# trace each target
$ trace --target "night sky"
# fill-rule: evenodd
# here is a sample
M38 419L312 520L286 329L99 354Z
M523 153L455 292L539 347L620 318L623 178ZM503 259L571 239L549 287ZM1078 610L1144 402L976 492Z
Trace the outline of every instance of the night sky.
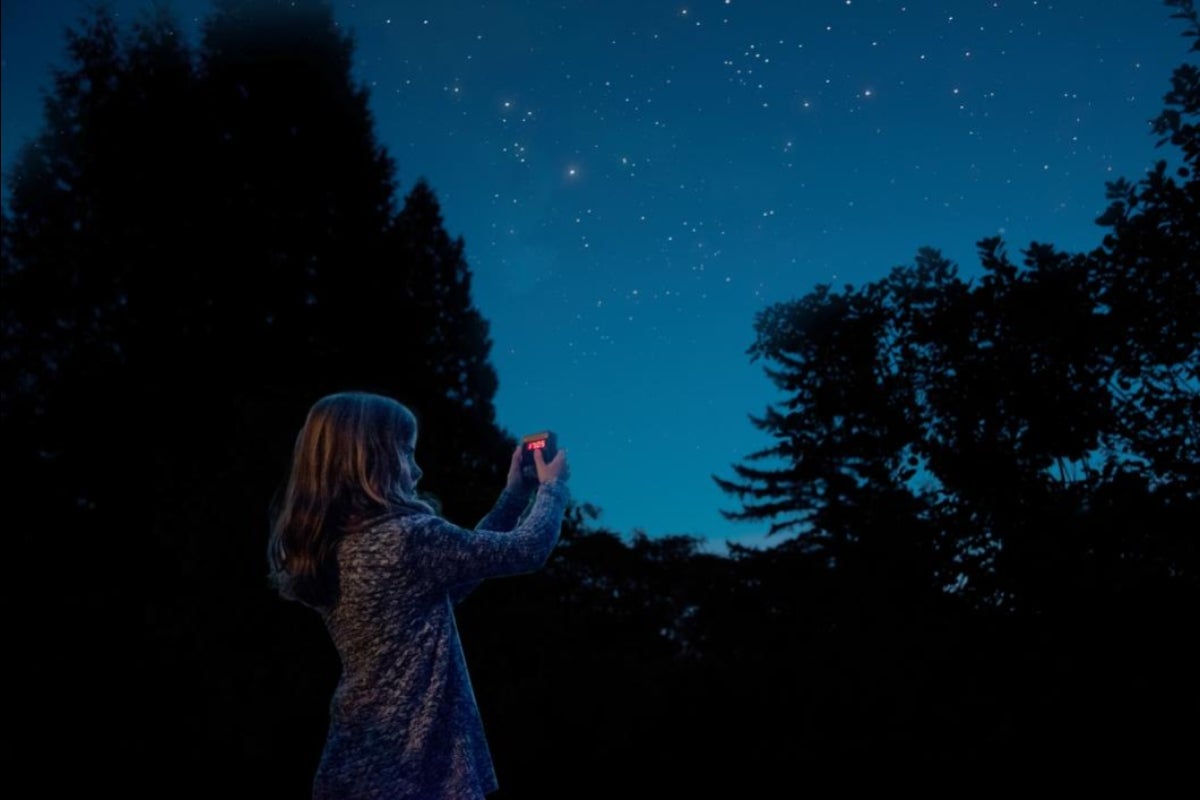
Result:
M1160 111L1172 69L1189 57L1182 25L1159 0L979 1L773 0L421 1L335 2L335 17L356 36L356 78L368 85L379 140L396 159L401 193L425 176L442 202L447 231L464 237L477 306L491 323L499 424L515 436L551 427L571 454L574 497L602 507L601 523L616 531L703 536L719 553L727 539L759 544L767 524L726 522L718 511L737 507L709 476L733 477L730 465L770 443L747 419L780 397L748 355L755 313L771 303L800 297L821 283L861 285L910 260L923 244L939 248L971 276L979 238L1000 234L1014 257L1033 240L1077 251L1100 243L1105 181L1137 177L1159 156L1147 121ZM75 0L4 0L2 7L2 162L6 180L17 148L41 127L40 93L63 54L62 31L85 7ZM208 2L176 0L173 6L193 44ZM111 4L128 23L150 4L124 0Z

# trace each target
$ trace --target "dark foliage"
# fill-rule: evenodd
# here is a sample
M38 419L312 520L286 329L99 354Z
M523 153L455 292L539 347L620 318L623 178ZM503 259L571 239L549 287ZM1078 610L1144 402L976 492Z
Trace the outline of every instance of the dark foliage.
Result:
M969 786L1042 768L1172 775L1196 741L1174 730L1194 709L1190 633L1196 624L1197 382L1197 70L1183 66L1154 129L1183 156L1135 184L1113 184L1103 246L1077 256L1034 243L1014 266L998 241L982 241L983 277L967 282L933 249L862 290L825 288L762 312L752 356L769 360L787 400L763 415L783 468L740 464L726 486L747 501L741 513L792 535L772 549L708 554L693 537L623 538L601 527L595 507L574 505L550 565L531 576L485 582L460 607L459 624L502 786L496 798L766 795L777 787L913 782ZM36 772L39 794L108 785L122 795L307 797L339 664L316 615L271 593L266 580L266 516L305 410L320 394L349 387L381 391L411 404L421 420L422 467L448 518L473 525L496 496L514 439L496 426L488 324L474 307L463 241L446 233L433 189L419 179L398 203L396 165L375 138L365 91L349 79L352 44L320 0L218 0L193 52L168 13L150 13L126 33L103 10L81 19L47 97L43 130L16 162L0 242L0 418L15 556L16 648L7 681L16 698L17 763ZM1171 0L1193 35L1200 29L1190 0Z
M981 606L1034 615L1115 593L1133 593L1105 599L1122 604L1144 589L1196 587L1199 567L1190 523L1200 509L1200 285L1197 261L1200 211L1195 119L1200 108L1200 81L1193 65L1179 67L1155 129L1182 152L1173 177L1165 159L1136 184L1121 180L1107 187L1111 205L1098 222L1109 230L1100 248L1071 255L1039 242L1028 245L1020 266L1011 262L998 238L979 242L982 276L967 281L936 250L923 248L913 263L861 288L820 286L799 300L774 305L759 313L751 358L771 361L766 370L785 397L753 421L777 442L734 468L738 479L716 481L744 503L727 517L771 520L772 533L789 532L849 580L878 586L876 571L886 572L907 597L948 591ZM1114 505L1142 519L1138 525L1113 524ZM1186 20L1196 33L1196 16L1190 3L1172 2ZM779 465L759 467L752 463L770 458Z
M169 13L148 14L125 33L104 8L88 14L70 35L67 60L47 97L43 132L22 151L13 171L3 242L3 460L16 510L8 522L22 565L15 594L37 611L23 617L21 678L33 686L26 743L39 752L70 752L93 781L119 785L196 775L197 791L245 775L252 781L307 780L323 737L325 708L338 665L315 614L274 597L266 582L267 507L285 472L293 438L310 403L329 391L356 387L395 395L420 414L427 484L446 491L441 506L451 519L478 519L495 496L515 440L495 426L488 326L472 303L463 245L445 233L434 191L420 180L396 209L395 166L374 137L365 91L350 81L352 43L335 25L328 3L216 2L198 52L189 51ZM469 440L463 459L444 454Z
M937 250L922 248L913 263L861 288L820 286L800 299L767 307L758 316L751 360L762 359L784 398L752 420L776 442L733 467L735 478L713 478L742 504L727 517L770 521L771 533L790 535L782 550L821 561L842 596L835 607L841 622L853 621L855 604L873 621L901 617L866 640L889 649L924 641L927 659L940 643L910 628L915 620L992 620L991 641L974 638L962 653L988 654L986 670L1006 704L991 747L1022 765L1065 762L1052 754L1056 739L1074 742L1066 761L1109 757L1171 765L1195 735L1165 734L1174 705L1197 709L1188 676L1198 661L1179 644L1200 621L1200 566L1195 519L1200 518L1200 158L1196 132L1200 101L1200 71L1188 63L1177 68L1154 131L1176 150L1138 182L1111 183L1101 246L1075 255L1035 241L1015 265L997 238L980 241L981 276L967 281ZM940 712L974 702L962 675L951 672ZM1200 21L1190 0L1171 0L1190 37L1200 35ZM1012 713L1037 714L1033 729Z

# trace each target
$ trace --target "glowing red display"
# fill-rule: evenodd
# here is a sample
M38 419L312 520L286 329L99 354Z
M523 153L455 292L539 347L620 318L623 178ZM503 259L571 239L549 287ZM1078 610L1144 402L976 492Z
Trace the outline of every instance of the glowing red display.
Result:
M546 445L546 440L538 440L527 443L527 449L531 450L538 449L544 449Z

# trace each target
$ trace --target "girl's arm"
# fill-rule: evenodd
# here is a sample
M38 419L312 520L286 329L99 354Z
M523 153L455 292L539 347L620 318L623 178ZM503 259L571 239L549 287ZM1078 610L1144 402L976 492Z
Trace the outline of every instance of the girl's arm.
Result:
M461 598L472 588L466 584L476 584L486 578L527 573L539 568L545 563L558 540L570 492L564 481L553 480L539 486L532 506L519 524L507 532L480 528L472 530L458 527L439 517L425 517L412 526L406 537L406 571L428 582L430 588L445 587L453 597Z

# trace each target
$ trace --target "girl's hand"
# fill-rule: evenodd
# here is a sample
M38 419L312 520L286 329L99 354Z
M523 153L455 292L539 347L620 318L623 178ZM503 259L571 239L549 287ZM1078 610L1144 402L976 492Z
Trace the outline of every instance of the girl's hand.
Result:
M560 449L552 460L547 464L544 460L541 450L534 450L534 459L540 484L556 480L565 483L569 478L570 470L567 462L565 449Z
M521 487L524 482L522 471L522 447L518 445L512 455L510 463L510 468L508 472L506 487L508 489L517 489Z

